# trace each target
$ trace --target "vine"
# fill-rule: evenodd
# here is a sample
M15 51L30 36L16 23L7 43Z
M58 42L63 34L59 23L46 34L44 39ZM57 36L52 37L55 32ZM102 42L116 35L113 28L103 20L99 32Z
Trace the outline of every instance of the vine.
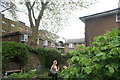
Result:
M12 61L16 61L22 66L26 65L28 63L29 51L27 49L26 45L19 43L9 41L6 41L2 42L2 64L4 69L5 69L8 63Z

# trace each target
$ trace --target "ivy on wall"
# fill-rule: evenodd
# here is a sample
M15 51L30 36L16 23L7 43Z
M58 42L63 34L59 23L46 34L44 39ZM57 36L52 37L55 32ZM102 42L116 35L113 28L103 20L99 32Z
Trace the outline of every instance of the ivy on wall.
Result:
M41 65L47 68L50 68L53 63L53 60L57 60L58 61L58 65L66 63L65 62L64 58L65 60L64 56L62 56L60 52L58 50L46 48L42 48L38 47L40 48L29 48L29 52L30 51L37 54L40 61Z
M20 64L22 66L26 65L28 63L29 51L27 49L26 45L23 44L10 41L5 41L3 42L2 43L2 63L3 69L5 69L8 63L12 61L16 62Z

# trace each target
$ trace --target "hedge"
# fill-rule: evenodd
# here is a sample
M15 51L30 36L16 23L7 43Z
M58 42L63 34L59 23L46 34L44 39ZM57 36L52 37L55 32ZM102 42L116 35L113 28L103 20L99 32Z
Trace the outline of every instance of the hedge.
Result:
M23 44L10 41L5 41L3 42L2 43L2 63L3 69L5 69L8 63L12 61L16 62L20 64L22 66L26 65L28 63L29 51L27 49L26 45Z
M45 67L48 68L50 68L52 64L53 60L57 60L58 61L58 65L66 63L65 62L64 58L65 60L64 55L63 57L59 51L55 49L46 48L42 48L38 47L40 48L29 48L29 50L37 54L41 64Z

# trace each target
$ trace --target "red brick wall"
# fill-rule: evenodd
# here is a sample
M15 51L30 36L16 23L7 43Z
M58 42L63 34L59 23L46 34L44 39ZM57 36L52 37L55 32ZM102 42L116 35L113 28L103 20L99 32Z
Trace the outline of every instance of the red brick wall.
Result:
M90 44L90 42L92 42L94 37L101 35L102 35L107 32L111 30L113 28L118 28L118 23L116 21L116 15L108 15L110 16L105 16L92 19L87 20L86 22L85 35L86 45L89 46Z
M19 37L21 35L12 35L14 36L4 37L3 36L2 41L9 41L20 42Z
M68 51L69 45L65 44L64 47L64 52L66 53L70 51Z
M38 55L34 54L36 53L31 53L29 57L28 63L25 67L26 70L37 69L38 67L36 66L40 65L40 61L39 60Z
M74 46L74 48L69 48L69 44L65 44L64 47L64 52L66 53L72 50L77 50L78 47L77 46L82 44L73 44ZM84 42L83 44L85 44Z

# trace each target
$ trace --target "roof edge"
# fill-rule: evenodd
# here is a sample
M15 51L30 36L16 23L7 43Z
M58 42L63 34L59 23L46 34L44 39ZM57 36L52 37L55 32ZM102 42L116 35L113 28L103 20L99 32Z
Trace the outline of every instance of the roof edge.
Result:
M120 8L115 8L117 9L114 9L107 11L102 12L90 15L81 17L78 18L85 23L85 20L93 18L102 16L107 15L113 14L117 12L119 9L120 11Z

